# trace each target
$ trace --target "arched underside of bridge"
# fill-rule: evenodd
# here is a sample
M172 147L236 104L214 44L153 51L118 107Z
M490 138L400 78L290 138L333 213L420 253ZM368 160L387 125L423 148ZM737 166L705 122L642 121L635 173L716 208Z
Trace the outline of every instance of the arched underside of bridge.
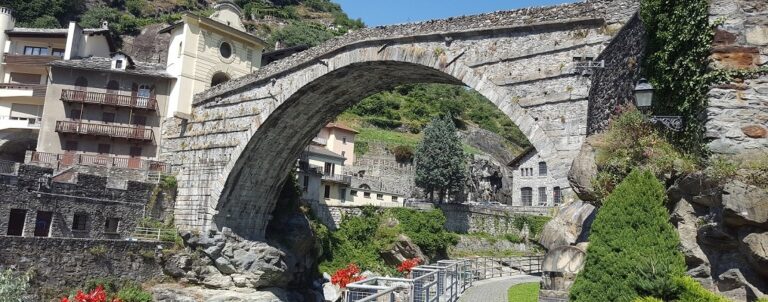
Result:
M575 56L598 52L611 38L601 30L604 24L601 20L589 19L539 25L533 24L516 27L450 34L428 35L352 43L289 68L243 84L237 79L226 84L227 90L214 96L205 94L196 101L192 122L186 135L169 141L178 146L175 155L182 166L175 216L179 228L205 230L227 227L245 238L262 239L280 190L301 151L327 122L368 95L406 83L446 83L468 86L489 99L518 126L548 165L551 177L562 180L561 187L567 187L566 174L585 134L586 122L586 94L590 81L577 74L565 72ZM208 165L216 158L224 158L216 168L194 168Z

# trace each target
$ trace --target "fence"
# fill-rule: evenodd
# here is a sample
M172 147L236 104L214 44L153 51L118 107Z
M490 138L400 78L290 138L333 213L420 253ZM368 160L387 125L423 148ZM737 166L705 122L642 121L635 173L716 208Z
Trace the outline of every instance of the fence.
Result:
M162 241L173 242L177 240L178 232L174 229L154 228L150 228L136 227L132 233L131 238L140 241Z
M430 265L423 265L413 268L410 278L400 278L378 277L364 280L347 285L347 290L343 301L348 302L456 302L463 291L472 286L473 282L490 278L523 274L531 274L540 273L543 256L531 256L509 257L499 258L481 257L452 260L442 260Z
M76 165L93 166L99 166L121 168L150 171L154 171L166 173L170 173L171 166L163 162L132 157L120 157L104 155L98 155L74 153L59 154L33 151L28 151L26 163L38 163L49 164L57 171Z

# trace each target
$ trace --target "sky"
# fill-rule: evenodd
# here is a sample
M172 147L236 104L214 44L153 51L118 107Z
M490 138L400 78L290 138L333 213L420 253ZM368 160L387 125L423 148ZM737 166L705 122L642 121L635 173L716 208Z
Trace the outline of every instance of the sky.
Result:
M501 10L509 10L526 7L552 5L577 1L573 0L331 0L334 2L340 4L345 12L353 19L361 18L368 27L383 25L422 21L433 19L440 19L450 17L491 12Z

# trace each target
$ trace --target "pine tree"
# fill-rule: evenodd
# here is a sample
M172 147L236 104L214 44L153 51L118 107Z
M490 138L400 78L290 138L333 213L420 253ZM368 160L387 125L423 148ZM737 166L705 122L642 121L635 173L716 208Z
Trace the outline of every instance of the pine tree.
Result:
M664 205L665 194L663 185L648 171L640 172L636 170L628 175L605 200L592 225L585 267L577 277L571 291L571 302L592 302L609 301L628 302L641 296L653 296L666 301L679 295L678 289L673 280L682 276L685 269L684 258L677 248L680 243L677 232L669 222L669 215Z
M430 199L434 201L434 192L438 192L440 202L444 201L447 194L463 191L466 180L466 163L462 145L457 135L455 126L450 116L435 117L425 128L423 139L417 148L415 154L416 170L415 182L418 187L422 188L430 195Z

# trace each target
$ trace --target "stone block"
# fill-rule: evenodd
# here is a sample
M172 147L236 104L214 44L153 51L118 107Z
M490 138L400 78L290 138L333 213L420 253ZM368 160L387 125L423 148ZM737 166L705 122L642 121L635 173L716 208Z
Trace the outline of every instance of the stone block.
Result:
M751 125L743 127L742 126L741 130L747 137L754 138L764 138L768 137L768 131L764 126L758 125Z
M748 44L763 46L768 45L768 27L764 26L755 26L746 30L746 40Z

